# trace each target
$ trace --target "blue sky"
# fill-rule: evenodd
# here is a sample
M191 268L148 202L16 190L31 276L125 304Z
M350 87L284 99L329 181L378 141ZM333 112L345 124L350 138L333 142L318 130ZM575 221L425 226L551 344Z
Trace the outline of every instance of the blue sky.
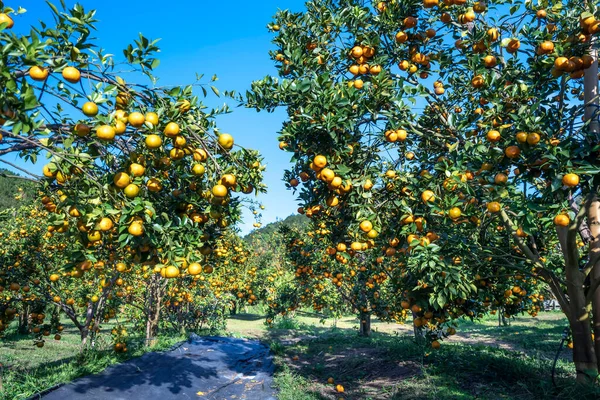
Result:
M216 1L178 0L168 3L151 0L79 0L86 10L96 9L98 44L109 52L118 55L122 54L121 50L141 33L149 39L162 38L159 43L161 64L155 73L160 78L158 85L183 85L195 82L196 73L202 73L209 77L215 74L220 78L215 85L221 90L234 90L244 93L253 80L277 73L267 52L272 48L271 42L272 34L268 32L266 26L278 9L304 10L304 0ZM221 130L232 134L238 144L259 150L263 155L267 164L265 180L269 188L269 193L258 198L267 208L262 212L264 224L294 213L297 208L294 195L286 190L282 181L283 170L289 166L290 153L285 153L278 149L277 133L285 117L284 110L271 114L236 107L233 113L219 118L217 122ZM42 0L8 0L4 5L16 8L20 6L28 10L26 14L15 17L15 31L28 31L30 26L40 20L51 22L48 6ZM244 234L252 229L253 220L248 213L241 227ZM41 164L36 166L28 165L28 169L37 172L41 171ZM224 100L217 100L208 102L215 106ZM72 0L66 0L67 7L76 3ZM9 161L15 161L14 156L4 157ZM231 106L236 106L235 102L227 100Z

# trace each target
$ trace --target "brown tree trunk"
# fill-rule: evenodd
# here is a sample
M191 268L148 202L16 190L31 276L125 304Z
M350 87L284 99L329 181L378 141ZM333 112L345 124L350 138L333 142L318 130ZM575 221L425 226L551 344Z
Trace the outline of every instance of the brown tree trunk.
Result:
M360 322L360 326L359 335L365 337L369 337L371 333L371 314L367 312L362 312L359 314Z

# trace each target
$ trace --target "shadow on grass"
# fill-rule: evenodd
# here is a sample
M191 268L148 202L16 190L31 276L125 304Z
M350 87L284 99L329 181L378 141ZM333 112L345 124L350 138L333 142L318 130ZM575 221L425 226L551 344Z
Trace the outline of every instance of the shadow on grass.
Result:
M265 318L264 315L247 313L239 313L229 316L229 320L230 319L245 321L253 321L260 320Z
M316 338L305 338L293 344L284 346L273 344L272 348L277 355L278 374L276 380L280 390L279 398L283 400L316 400L337 398L335 386L327 383L329 376L344 387L346 400L370 398L375 399L518 399L600 399L600 387L579 387L574 381L574 369L571 363L563 360L558 363L556 374L557 387L553 386L551 378L551 360L504 349L458 343L444 343L441 349L436 351L418 346L411 336L375 333L369 338L359 337L353 329L323 329L313 329ZM277 341L279 332L268 332L269 340ZM527 332L521 327L522 334L535 335L536 329Z

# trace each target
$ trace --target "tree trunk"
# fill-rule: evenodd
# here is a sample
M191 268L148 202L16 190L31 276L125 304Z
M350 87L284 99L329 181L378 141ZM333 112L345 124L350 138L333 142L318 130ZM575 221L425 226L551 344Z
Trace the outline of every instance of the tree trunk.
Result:
M360 322L360 328L359 335L365 337L369 337L371 333L371 314L367 312L362 312L359 314Z
M23 312L19 314L19 318L18 333L22 334L26 334L28 332L29 326L29 312L30 306L26 305L23 310Z
M583 276L580 272L568 278L567 285L570 298L571 312L570 326L573 334L573 360L576 368L577 376L577 381L581 383L592 383L595 379L598 373L597 357L591 337L591 331L590 316L586 305L585 294L583 290Z

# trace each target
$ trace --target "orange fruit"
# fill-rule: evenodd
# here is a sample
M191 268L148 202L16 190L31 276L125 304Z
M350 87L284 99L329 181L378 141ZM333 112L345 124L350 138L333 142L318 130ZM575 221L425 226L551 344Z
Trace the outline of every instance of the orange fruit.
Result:
M47 78L49 74L49 70L45 68L37 66L34 66L29 69L29 74L32 79L36 81L45 81Z
M458 219L462 214L462 212L460 208L458 207L452 207L448 212L448 216L452 219Z
M139 236L143 235L144 231L144 227L142 223L138 221L134 221L129 225L128 229L128 233L134 236Z
M234 174L224 174L221 179L221 184L227 187L232 187L236 185L237 184L237 180Z
M318 155L314 157L313 162L314 166L318 168L319 169L323 169L327 164L327 160L324 156L320 155Z
M228 191L227 187L221 184L216 184L218 185L213 186L212 190L212 194L216 197L223 197L227 196L228 192Z
M123 172L120 172L115 175L113 179L113 183L119 188L123 189L127 187L130 184L131 180L128 174L127 174Z
M229 134L220 134L218 138L218 142L220 146L226 150L230 150L233 146L234 145L234 141L233 137Z
M157 179L156 178L152 178L150 179L149 179L146 185L149 191L155 193L156 193L162 190L163 187L161 182Z
M496 202L491 202L487 204L487 208L490 213L496 213L500 211L501 210L501 206L500 203Z
M109 218L105 217L103 218L102 218L98 224L98 227L100 231L108 231L113 228L113 221Z
M436 350L440 348L441 346L440 342L436 340L434 340L431 344L432 349L436 349Z
M529 133L527 136L527 143L530 145L535 145L539 142L541 138L539 134L537 133Z
M436 198L434 192L430 190L426 190L422 192L421 197L421 198L424 203L433 202L434 202Z
M344 387L342 385L338 384L337 386L336 384L336 391L339 393L344 393Z
M147 112L145 116L145 121L150 123L154 126L158 125L159 121L159 118L157 113L153 112Z
M364 81L360 79L356 79L353 84L354 88L358 89L359 90L363 88L364 86Z
M144 122L145 122L145 118L143 114L139 112L134 112L130 114L129 113L128 120L129 124L134 127L138 128L142 126L143 126Z
M142 177L145 171L145 167L143 165L136 163L132 163L129 167L129 173L134 176L137 177Z
M82 110L85 116L91 117L96 116L98 113L98 106L93 102L87 102L83 105Z
M80 71L76 68L72 67L67 67L62 71L62 75L64 79L71 83L77 83L80 81L81 75Z
M574 187L578 185L580 181L580 179L578 175L573 173L568 173L563 176L562 181L563 185L567 186L568 187Z
M167 137L171 137L171 138L175 137L179 134L180 130L180 128L178 124L174 122L169 122L166 126L163 132Z
M510 146L505 149L505 154L508 158L515 159L513 158L518 158L520 154L520 150L518 146Z
M200 176L204 174L205 173L205 169L204 165L200 164L194 164L192 167L192 174L198 176Z
M157 135L155 134L151 134L146 137L145 142L146 146L151 149L155 149L161 147L162 143L162 139Z
M75 134L80 137L84 137L88 135L91 131L91 129L89 125L79 123L81 124L75 124L74 130Z
M139 186L135 184L130 184L126 186L124 190L125 195L129 198L135 198L139 194L140 190Z
M366 233L370 232L373 228L373 226L371 222L367 220L363 221L362 221L359 226L362 231Z
M107 125L102 125L96 129L96 135L99 139L107 141L113 141L116 134L116 130L111 126Z
M169 279L177 278L180 274L180 273L179 269L175 266L169 266L165 268L165 277Z
M125 123L119 120L117 120L114 125L115 133L118 135L120 135L126 132L127 128L127 127Z
M487 133L486 137L488 141L493 142L497 142L500 140L501 136L500 132L496 130L491 130Z
M199 263L191 263L188 267L188 273L191 275L197 275L201 273L202 272L202 268Z
M508 178L506 174L502 173L497 173L494 178L494 182L499 185L504 184L507 182Z
M12 18L8 15L4 13L0 13L0 24L6 23L6 29L10 29L14 26L14 22Z
M570 223L570 219L568 215L564 214L558 214L554 219L554 224L558 226L567 227Z

